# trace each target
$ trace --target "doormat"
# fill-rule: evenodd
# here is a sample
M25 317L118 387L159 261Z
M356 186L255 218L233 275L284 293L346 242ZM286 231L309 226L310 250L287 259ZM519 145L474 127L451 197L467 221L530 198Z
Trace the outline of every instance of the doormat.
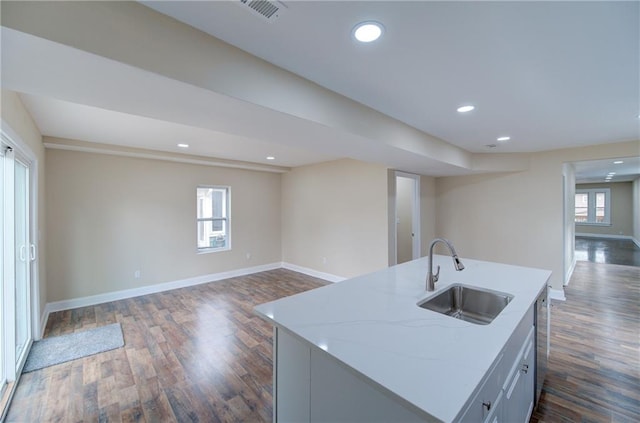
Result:
M54 365L115 349L123 346L124 342L123 335L120 323L116 323L80 332L48 338L33 342L32 346L23 369L23 374Z

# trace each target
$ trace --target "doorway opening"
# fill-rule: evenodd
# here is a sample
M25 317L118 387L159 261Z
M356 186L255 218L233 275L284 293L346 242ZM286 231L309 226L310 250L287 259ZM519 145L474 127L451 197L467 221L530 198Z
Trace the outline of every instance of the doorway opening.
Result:
M577 261L589 261L604 263L633 265L636 247L640 247L640 157L615 157L613 158L565 163L563 168L564 186L564 247L565 265L564 285L568 284Z
M419 258L421 256L420 247L421 243L420 236L420 179L419 175L412 174L398 171L393 171L393 192L390 210L390 231L391 237L390 249L392 253L390 256L390 265L399 264Z

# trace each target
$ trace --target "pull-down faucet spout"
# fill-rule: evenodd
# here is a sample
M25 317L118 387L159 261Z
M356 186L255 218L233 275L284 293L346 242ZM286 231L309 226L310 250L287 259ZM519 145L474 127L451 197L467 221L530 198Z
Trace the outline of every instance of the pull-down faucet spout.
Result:
M429 256L428 271L426 283L426 287L427 291L434 291L435 287L435 282L438 282L439 276L440 267L438 264L437 269L435 275L433 272L433 250L436 243L441 242L445 244L448 248L453 259L454 267L456 271L461 271L465 268L458 256L453 246L447 239L441 238L435 238L431 243L429 249Z

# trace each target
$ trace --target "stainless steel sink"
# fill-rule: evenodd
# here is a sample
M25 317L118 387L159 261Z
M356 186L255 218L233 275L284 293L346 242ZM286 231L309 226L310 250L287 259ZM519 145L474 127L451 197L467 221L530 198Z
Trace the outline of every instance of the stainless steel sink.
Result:
M481 289L458 284L451 286L444 291L433 297L419 303L419 307L430 310L472 323L484 325L491 323L508 304L514 296L500 292Z

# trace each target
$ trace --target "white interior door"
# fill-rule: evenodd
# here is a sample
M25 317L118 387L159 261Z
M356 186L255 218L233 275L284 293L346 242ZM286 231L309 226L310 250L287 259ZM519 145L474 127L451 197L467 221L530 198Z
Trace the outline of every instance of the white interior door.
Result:
M410 178L398 176L396 179L396 210L397 244L397 264L406 262L413 259L413 240L415 236L413 229L413 218L415 181Z
M420 191L419 176L402 172L395 172L395 225L393 229L395 232L395 256L397 264L420 258Z

